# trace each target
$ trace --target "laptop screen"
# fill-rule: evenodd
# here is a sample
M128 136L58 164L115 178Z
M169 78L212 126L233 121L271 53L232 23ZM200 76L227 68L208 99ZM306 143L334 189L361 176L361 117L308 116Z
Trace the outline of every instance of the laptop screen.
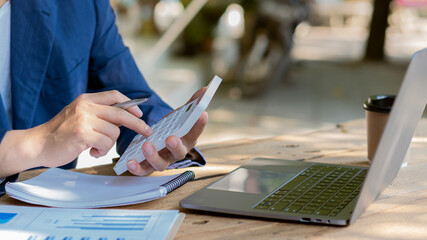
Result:
M350 223L354 222L391 182L397 174L405 157L414 133L417 124L421 117L427 102L427 49L423 49L414 54L394 103L387 123L370 168L367 175L351 218Z

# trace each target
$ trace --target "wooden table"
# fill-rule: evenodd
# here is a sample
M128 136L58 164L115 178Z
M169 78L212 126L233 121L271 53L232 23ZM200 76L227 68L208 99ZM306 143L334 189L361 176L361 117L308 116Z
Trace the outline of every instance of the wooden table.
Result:
M254 218L187 210L179 207L179 201L199 189L220 178L219 176L227 173L254 157L270 157L297 160L358 165L368 165L366 154L366 144L365 121L361 119L337 125L336 128L324 129L301 135L287 135L259 140L250 140L246 139L201 146L200 148L208 160L207 166L199 168L191 168L196 174L196 181L190 182L162 199L142 204L120 207L124 209L178 209L187 215L175 239L331 239L427 239L427 120L421 120L412 143L409 165L401 170L393 182L353 225L346 227L339 227L260 219ZM114 175L111 164L78 170L77 171L91 174ZM22 205L28 205L3 195L0 199L0 204ZM39 174L41 170L25 172L21 174L19 180L24 180ZM163 175L179 173L185 171L181 169L161 172L152 175Z

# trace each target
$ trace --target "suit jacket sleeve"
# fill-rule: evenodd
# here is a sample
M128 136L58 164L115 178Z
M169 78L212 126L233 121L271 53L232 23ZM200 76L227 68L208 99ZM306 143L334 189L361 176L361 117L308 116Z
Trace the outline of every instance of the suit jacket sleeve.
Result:
M95 2L96 6L96 20L97 22L95 34L90 54L89 67L89 91L102 91L114 89L118 90L130 98L134 98L149 97L149 101L140 106L144 114L143 119L149 126L155 123L172 110L155 92L150 89L137 67L131 54L128 48L124 46L122 39L115 24L115 15L108 1L99 0ZM117 142L117 150L119 154L122 154L132 139L136 134L135 132L126 128L122 127L120 136Z

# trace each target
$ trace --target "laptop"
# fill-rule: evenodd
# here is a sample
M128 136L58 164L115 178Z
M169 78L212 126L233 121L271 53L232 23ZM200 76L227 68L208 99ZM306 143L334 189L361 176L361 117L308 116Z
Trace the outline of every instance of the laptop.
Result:
M180 201L180 205L184 208L256 217L335 225L347 225L352 224L392 181L398 173L412 139L417 124L421 117L427 101L427 48L414 53L395 101L372 163L369 168L340 165L285 160L277 159L255 158L230 173L219 180L205 187Z

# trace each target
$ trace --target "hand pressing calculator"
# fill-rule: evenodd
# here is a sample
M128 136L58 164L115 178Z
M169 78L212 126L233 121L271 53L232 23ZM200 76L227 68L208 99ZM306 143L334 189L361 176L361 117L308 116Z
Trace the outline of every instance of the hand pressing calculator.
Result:
M205 93L198 98L182 106L163 118L158 122L152 126L153 134L148 137L138 134L134 138L120 158L114 167L114 171L119 175L127 171L127 162L132 159L141 162L145 160L145 157L142 152L141 147L147 141L152 143L157 151L159 151L166 147L165 142L166 138L172 135L176 136L180 138L187 134L205 110L213 97L222 80L219 76L215 76L209 84Z

